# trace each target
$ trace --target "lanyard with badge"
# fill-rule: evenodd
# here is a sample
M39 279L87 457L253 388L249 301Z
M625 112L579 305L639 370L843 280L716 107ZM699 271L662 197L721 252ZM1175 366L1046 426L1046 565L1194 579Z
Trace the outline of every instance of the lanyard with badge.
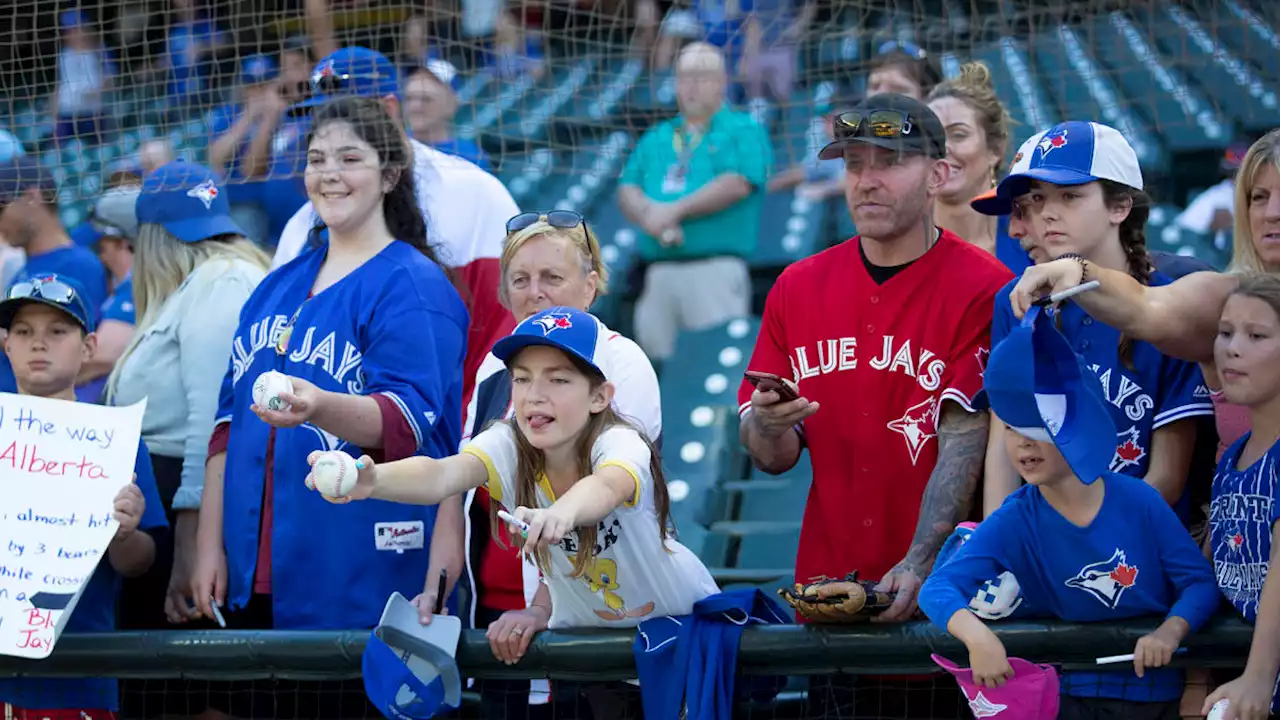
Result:
M676 195L683 194L686 189L688 169L693 154L700 145L705 136L705 132L691 133L690 139L686 142L683 129L678 129L673 133L672 146L677 157L676 162L667 169L663 184L663 193L667 195Z

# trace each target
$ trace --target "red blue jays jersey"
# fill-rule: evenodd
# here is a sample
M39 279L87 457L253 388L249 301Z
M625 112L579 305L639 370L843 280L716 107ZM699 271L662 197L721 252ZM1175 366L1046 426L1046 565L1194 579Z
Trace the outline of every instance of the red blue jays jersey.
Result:
M1094 519L1085 528L1072 523L1051 506L1035 486L1023 485L979 526L946 564L936 567L921 589L918 603L930 620L943 629L956 611L967 608L976 590L987 580L1008 571L1016 577L1026 601L1049 616L1073 622L1104 622L1155 614L1182 617L1194 632L1210 619L1218 607L1219 597L1210 564L1159 493L1140 479L1111 473L1104 475L1105 497ZM1130 668L1107 673L1069 673L1063 677L1063 693L1086 697L1106 697L1157 702L1180 698L1183 686L1180 671L1166 668L1147 671L1145 679L1139 681Z
M1099 376L1118 435L1110 471L1136 477L1144 477L1149 467L1152 435L1160 428L1181 420L1213 415L1213 405L1199 365L1164 355L1149 343L1133 341L1130 365L1123 363L1119 354L1120 333L1116 329L1094 320L1077 304L1068 301L1057 310L1061 320L1061 331L1073 348ZM996 298L992 326L992 344L999 343L1015 324L1008 298L1016 279L1002 288ZM1185 491L1175 509L1185 522L1190 511ZM1160 272L1151 274L1149 286L1167 285L1171 280Z
M811 457L813 477L800 537L795 577L801 582L818 575L841 576L855 569L867 578L879 578L907 554L918 516L920 499L938 457L937 426L943 404L949 401L969 410L982 385L982 374L989 347L993 295L1013 274L994 257L942 229L938 242L916 261L880 285L873 280L862 260L859 237L788 266L770 291L750 368L794 379L804 397L822 406L803 423L802 435ZM752 386L744 381L739 390L740 413L749 413Z

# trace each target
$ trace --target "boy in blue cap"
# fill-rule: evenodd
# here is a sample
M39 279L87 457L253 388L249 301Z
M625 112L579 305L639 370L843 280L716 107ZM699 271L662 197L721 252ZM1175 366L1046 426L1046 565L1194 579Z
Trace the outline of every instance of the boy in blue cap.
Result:
M1108 471L1115 431L1098 378L1084 364L1038 306L992 350L984 377L984 391L992 409L1007 425L1006 451L1027 484L1016 490L922 586L919 603L930 619L966 644L975 682L988 688L1002 685L1012 673L1002 643L968 607L976 589L987 579L1008 571L1016 576L1027 602L1059 619L1078 622L1110 621L1155 614L1166 616L1159 628L1136 642L1132 669L1096 673L1070 672L1063 674L1060 718L1092 717L1099 712L1123 718L1176 718L1183 687L1182 672L1165 667L1184 638L1205 624L1219 605L1212 569L1173 511L1156 490L1141 480Z
M83 363L91 357L96 345L93 319L80 287L70 278L49 274L15 282L0 305L0 327L8 332L4 346L15 373L18 394L71 401L76 401L74 384ZM145 446L139 439L133 483L125 485L115 497L113 515L120 527L107 549L106 562L101 562L86 586L63 632L71 633L104 632L115 630L115 603L121 578L144 574L154 561L157 536L168 531ZM0 678L0 701L6 717L15 720L114 720L118 707L117 680L109 678L77 679Z

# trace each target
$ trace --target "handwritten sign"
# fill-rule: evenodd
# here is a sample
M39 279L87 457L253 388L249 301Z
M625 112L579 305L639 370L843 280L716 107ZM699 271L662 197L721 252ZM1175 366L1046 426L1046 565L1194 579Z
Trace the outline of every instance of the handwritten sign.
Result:
M104 561L119 524L112 518L115 497L122 487L132 481L145 402L118 408L4 393L0 393L0 654L40 659L48 656L100 561Z

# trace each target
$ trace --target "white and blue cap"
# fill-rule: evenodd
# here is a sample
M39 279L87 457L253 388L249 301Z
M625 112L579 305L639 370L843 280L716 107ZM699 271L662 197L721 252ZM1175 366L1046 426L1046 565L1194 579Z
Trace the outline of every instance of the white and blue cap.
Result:
M539 312L519 323L510 335L496 342L492 350L493 355L507 365L520 350L536 345L554 347L570 355L604 377L606 373L596 360L596 353L600 343L600 325L594 316L580 309L558 306Z
M159 224L171 234L187 244L225 235L244 235L243 231L232 218L226 194L211 170L199 164L178 160L163 165L146 176L136 203L136 218L138 225Z
M399 593L392 593L378 625L371 634L362 657L362 673L367 698L390 720L425 720L458 708L462 701L462 679L455 658L461 634L461 620L456 616L434 615L430 625L420 625L417 609Z
M1114 128L1094 122L1070 121L1053 126L1039 136L1034 146L1026 156L1027 164L1006 176L999 184L996 195L1006 202L1027 192L1031 181L1036 180L1062 186L1080 185L1101 180L1108 180L1139 190L1143 190L1143 179L1137 155L1126 139Z
M1021 321L991 352L984 374L984 393L992 411L1017 433L1036 440L1054 443L1081 482L1089 484L1108 471L1114 454L1116 431L1097 375L1087 368L1041 307L1033 306Z

